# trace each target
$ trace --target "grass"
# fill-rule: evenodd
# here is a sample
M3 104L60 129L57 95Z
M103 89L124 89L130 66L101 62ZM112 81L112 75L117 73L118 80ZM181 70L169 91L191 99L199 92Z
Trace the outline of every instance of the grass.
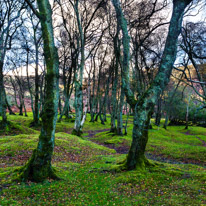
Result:
M32 118L30 113L29 117L9 116L9 119L15 127L15 132L0 135L0 205L86 205L90 206L95 205L138 205L147 206L147 205L196 206L206 205L206 174L205 159L206 149L201 141L197 137L205 141L206 128L197 127L190 127L189 130L184 130L184 127L172 126L165 130L160 127L153 126L149 133L149 140L147 148L148 155L156 165L154 168L147 169L143 172L137 171L133 171L117 173L108 172L109 168L126 158L126 154L119 154L113 149L108 148L110 145L115 148L122 147L128 148L131 142L132 125L130 121L127 136L117 136L108 132L110 127L109 122L102 126L99 122L91 123L87 120L84 126L84 134L82 138L70 134L73 127L74 123L67 122L63 121L57 124L56 142L53 159L53 165L57 172L58 176L63 179L59 181L48 180L40 184L30 182L22 183L9 183L15 170L26 163L38 141L39 128L28 128ZM99 132L92 138L87 135L96 130L104 132ZM174 164L165 163L168 160ZM97 144L96 142L103 144L101 145Z

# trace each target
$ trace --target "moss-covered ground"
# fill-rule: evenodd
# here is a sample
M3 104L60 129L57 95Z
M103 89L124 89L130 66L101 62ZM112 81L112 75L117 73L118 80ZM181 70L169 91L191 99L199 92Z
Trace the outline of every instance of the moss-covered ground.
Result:
M159 205L164 206L172 205L201 206L206 205L206 129L201 127L190 127L186 131L183 126L171 126L166 130L153 125L153 129L149 130L149 140L147 148L147 157L157 166L141 171L134 171L114 173L108 170L113 166L125 159L129 147L131 143L132 127L132 117L129 118L128 133L126 136L119 136L109 133L110 126L109 121L103 126L99 122L89 123L89 115L85 123L82 137L78 137L71 134L74 123L65 121L57 123L56 142L53 159L53 164L57 174L61 179L60 181L48 180L42 183L36 183L28 182L24 183L10 182L16 174L15 170L24 165L31 155L32 151L37 146L39 131L40 127L31 127L32 117L29 113L29 117L15 116L8 116L11 126L4 131L0 130L0 205L86 205L90 206L95 205L140 205L144 206L151 205Z

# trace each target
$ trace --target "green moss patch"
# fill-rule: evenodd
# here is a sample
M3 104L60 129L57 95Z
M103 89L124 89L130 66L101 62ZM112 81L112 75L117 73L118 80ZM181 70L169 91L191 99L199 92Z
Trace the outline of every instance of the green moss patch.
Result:
M138 205L142 206L151 205L169 205L173 206L180 205L206 205L206 175L205 160L206 148L203 144L197 137L205 141L205 128L195 127L189 127L189 132L182 126L170 126L167 130L154 126L149 132L149 141L147 147L148 152L154 167L148 168L144 171L110 172L112 168L125 160L127 154L120 154L114 151L119 147L129 147L132 139L132 125L129 123L128 135L124 136L118 136L103 130L110 130L109 120L106 125L102 125L98 122L90 123L88 117L83 130L85 132L82 138L69 134L73 127L74 123L63 121L57 124L57 129L54 153L52 164L61 180L57 181L49 179L43 183L35 183L29 182L23 183L9 182L15 174L14 170L25 164L31 155L32 151L37 147L39 132L33 129L34 133L29 133L30 130L21 130L22 134L0 136L0 205L86 205L90 206L95 205ZM10 120L16 125L27 128L33 117L29 113L29 117L12 116ZM88 135L92 132L97 134L91 137ZM164 163L168 161L169 159L171 163ZM111 150L109 147L115 147Z

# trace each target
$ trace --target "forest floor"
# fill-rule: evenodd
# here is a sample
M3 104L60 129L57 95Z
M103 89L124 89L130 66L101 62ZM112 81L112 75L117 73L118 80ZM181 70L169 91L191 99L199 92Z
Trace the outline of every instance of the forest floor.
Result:
M206 128L193 126L186 130L181 126L171 126L166 130L161 127L154 126L149 132L149 140L146 155L148 159L157 166L141 171L139 170L119 172L112 172L111 168L115 167L117 163L125 159L131 142L132 130L132 117L129 118L128 130L128 134L123 136L118 136L109 132L110 128L110 120L103 126L99 122L91 123L89 121L90 117L88 116L83 129L84 132L81 138L70 134L75 123L63 121L57 124L56 135L56 144L52 163L61 181L48 180L42 183L34 183L32 182L20 183L10 181L17 174L13 171L24 165L31 155L32 150L36 148L40 127L35 128L29 127L33 117L29 113L29 117L17 116L9 116L11 130L3 131L0 130L0 206L7 205L78 205L86 206L101 205L117 205L121 206L125 205L156 206L176 206L180 205L193 206L201 206L206 205Z

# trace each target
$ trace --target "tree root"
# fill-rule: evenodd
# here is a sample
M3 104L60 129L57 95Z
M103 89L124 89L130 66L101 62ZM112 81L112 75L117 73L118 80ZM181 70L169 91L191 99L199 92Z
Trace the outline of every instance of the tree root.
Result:
M55 169L50 165L40 165L36 163L36 150L34 150L32 156L28 162L24 166L19 169L15 170L18 174L16 178L12 181L23 182L29 181L38 182L42 182L46 180L46 179L61 180L55 173Z

